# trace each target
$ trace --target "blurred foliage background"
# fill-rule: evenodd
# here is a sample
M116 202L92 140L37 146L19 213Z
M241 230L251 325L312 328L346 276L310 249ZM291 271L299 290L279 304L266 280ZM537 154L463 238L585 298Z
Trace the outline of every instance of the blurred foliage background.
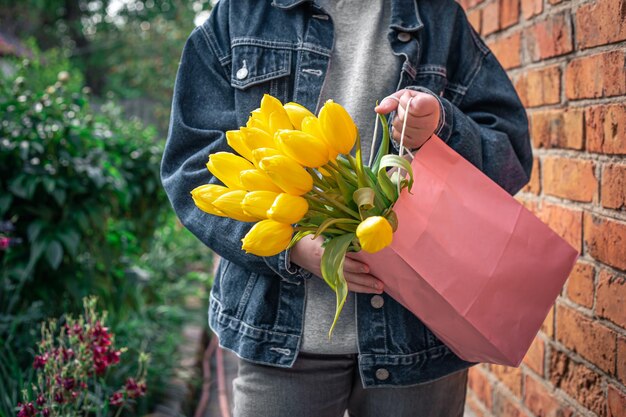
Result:
M119 346L127 346L129 358L145 350L152 358L148 375L149 395L126 415L141 415L149 413L164 390L179 360L176 351L183 325L192 320L203 324L211 278L211 253L177 222L159 182L159 165L168 124L172 90L184 41L194 27L208 17L211 6L210 0L0 0L0 41L10 41L13 53L0 55L0 238L6 243L0 247L0 417L14 416L22 389L32 377L32 362L42 320L80 312L84 295L98 295L100 308L109 312L109 325ZM107 377L117 387L135 370L121 365Z

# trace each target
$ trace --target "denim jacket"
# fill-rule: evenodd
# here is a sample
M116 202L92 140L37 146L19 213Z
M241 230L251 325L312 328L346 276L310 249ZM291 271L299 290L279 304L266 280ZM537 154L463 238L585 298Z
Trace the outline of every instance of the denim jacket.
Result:
M264 93L269 93L284 102L295 101L316 112L333 45L333 21L313 0L221 0L214 8L209 19L193 31L185 45L175 86L169 135L162 163L162 180L175 211L185 226L222 258L210 297L209 320L223 347L252 362L289 368L297 357L302 334L306 281L312 274L289 264L287 251L273 257L258 257L241 251L241 239L253 225L207 214L195 208L189 193L195 187L208 182L217 183L205 167L209 153L228 150L224 132L245 125L250 111L258 107ZM398 79L398 89L413 88L434 94L441 103L441 121L436 133L450 146L511 194L515 193L528 181L532 162L526 114L506 74L487 47L471 28L462 9L453 0L393 0L388 39L394 53L403 59L402 73L392 75ZM472 365L459 358L413 315L387 295L356 294L356 307L359 369L364 386L402 386L430 381Z

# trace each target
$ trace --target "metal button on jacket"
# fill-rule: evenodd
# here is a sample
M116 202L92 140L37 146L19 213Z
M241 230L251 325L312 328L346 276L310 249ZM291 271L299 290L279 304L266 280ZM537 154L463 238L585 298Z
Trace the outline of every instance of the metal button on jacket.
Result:
M376 370L375 375L378 380L384 380L388 379L390 375L388 370L384 368L380 368Z
M378 295L373 295L370 301L370 302L372 306L373 307L377 309L383 307L384 303L384 299L382 296Z
M398 40L399 40L402 42L407 42L411 40L411 36L409 33L405 32L399 32L397 36Z
M245 66L241 68L236 72L236 78L240 80L245 79L248 75L248 71L246 67Z

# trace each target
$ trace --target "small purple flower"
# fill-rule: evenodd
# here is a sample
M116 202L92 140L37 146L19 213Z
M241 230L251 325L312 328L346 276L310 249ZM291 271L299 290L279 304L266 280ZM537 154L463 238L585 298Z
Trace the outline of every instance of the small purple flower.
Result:
M18 407L20 407L20 409L17 415L17 417L34 417L37 413L37 411L34 406L32 402L30 402L26 404L22 404L18 403Z
M110 397L109 402L112 406L117 406L121 405L124 401L124 397L122 392L118 391L117 391Z
M46 403L46 401L43 395L41 394L40 393L37 397L36 402L37 405L41 407L42 406Z

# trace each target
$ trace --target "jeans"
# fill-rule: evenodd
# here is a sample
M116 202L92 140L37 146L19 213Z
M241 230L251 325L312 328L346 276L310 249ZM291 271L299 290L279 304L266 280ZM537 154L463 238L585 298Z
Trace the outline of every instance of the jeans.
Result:
M234 417L343 417L347 409L349 417L463 417L467 379L467 369L430 382L406 387L364 389L361 384L356 355L324 355L305 353L300 353L292 368L282 368L256 364L240 359L238 376L234 381Z

